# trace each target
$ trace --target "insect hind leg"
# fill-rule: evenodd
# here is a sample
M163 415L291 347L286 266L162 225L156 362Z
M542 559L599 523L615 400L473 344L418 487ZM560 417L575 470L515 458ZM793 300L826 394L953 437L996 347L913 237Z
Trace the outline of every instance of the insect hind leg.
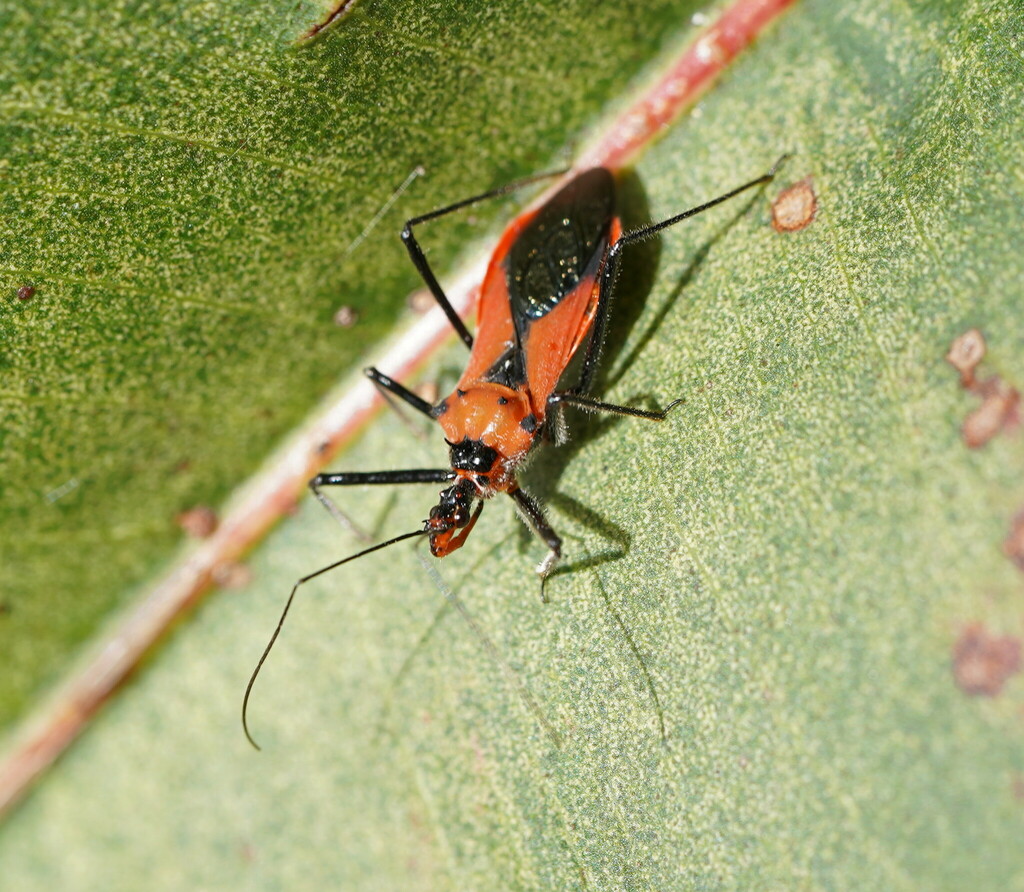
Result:
M664 421L671 410L684 401L681 397L673 401L661 410L651 410L608 403L586 397L572 391L565 391L552 393L547 400L548 411L562 404L574 406L590 412L600 412L657 421Z
M699 214L748 190L772 181L783 162L790 156L786 154L780 157L768 172L707 202L684 211L667 219L625 233L610 247L601 273L598 302L593 325L593 330L584 359L579 384L568 393L577 396L588 393L592 384L603 342L611 300L617 278L622 251L631 244L648 239L661 231ZM643 417L654 417L631 411L617 413ZM602 411L615 411L615 409L605 409Z

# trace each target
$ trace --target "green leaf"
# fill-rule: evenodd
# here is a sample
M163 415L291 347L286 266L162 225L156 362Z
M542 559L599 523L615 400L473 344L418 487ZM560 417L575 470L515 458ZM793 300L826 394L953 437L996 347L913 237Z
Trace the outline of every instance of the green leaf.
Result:
M795 152L781 179L811 179L819 210L805 230L779 234L768 223L776 189L727 204L672 230L633 262L617 299L599 394L619 402L688 400L664 425L570 416L571 444L540 453L525 477L564 536L568 571L552 577L542 606L530 566L543 554L505 503L489 504L466 548L436 566L499 652L499 663L438 592L411 548L400 546L306 585L256 688L250 717L264 753L250 751L236 719L243 685L295 578L358 547L309 501L253 557L251 587L207 601L51 774L0 835L5 880L15 888L147 888L543 889L1020 888L1023 681L1018 673L994 697L971 696L953 680L954 645L966 625L1020 637L1022 576L1002 547L1023 500L1021 436L1007 429L974 451L959 436L962 418L979 404L943 358L954 336L977 326L989 342L981 373L1024 387L1024 333L1018 306L1024 271L1019 109L1024 101L1023 15L1011 2L819 3L798 5L687 118L643 156L636 172L652 219L662 218L761 173L782 150ZM336 463L348 468L437 465L445 450L387 415ZM380 536L415 528L434 491L411 488L343 497ZM367 246L365 280L401 297L413 282L370 266L383 255ZM499 44L506 51L591 21L578 13ZM465 354L454 348L426 374L450 385ZM466 189L416 194L417 208L467 193L488 179L484 173ZM311 232L297 250L312 282L329 264L310 255ZM602 70L592 44L573 39L574 62ZM520 682L563 741L558 749L519 691ZM487 171L487 151L475 141L450 170L474 161ZM318 356L316 339L289 353L289 364ZM365 224L352 222L329 239L341 245ZM525 68L506 68L512 83L535 82ZM304 296L326 314L336 298ZM251 232L272 224L252 209ZM392 168L395 185L417 158Z
M593 11L585 0L559 0L467 9L451 3L362 3L321 39L297 48L294 40L323 15L323 4L80 2L70 4L20 3L0 9L7 46L0 68L0 304L3 510L0 561L6 575L0 633L6 668L0 679L0 730L67 670L72 655L168 561L182 536L175 517L198 505L218 506L371 343L389 331L418 280L396 236L404 216L541 169L665 42L693 3L651 2L642 17L611 4ZM479 237L500 206L427 236L433 258L443 266L466 241ZM426 170L364 239L366 226L417 165ZM330 320L343 304L359 314L357 329L341 332ZM601 63L580 65L580 46ZM36 289L30 301L16 297L25 284Z

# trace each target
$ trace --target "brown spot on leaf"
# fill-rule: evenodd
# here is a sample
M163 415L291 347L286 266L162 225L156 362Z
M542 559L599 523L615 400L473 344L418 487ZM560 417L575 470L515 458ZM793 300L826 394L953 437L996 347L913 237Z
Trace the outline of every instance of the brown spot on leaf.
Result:
M1019 392L996 375L973 387L972 391L983 397L981 405L967 415L961 428L964 441L969 448L975 449L985 445L1000 431L1018 426L1020 422L1019 406L1020 398Z
M974 372L986 353L986 345L984 337L978 329L973 328L956 337L950 347L945 359L961 373L961 383L963 387L969 389L975 385L975 377Z
M17 298L23 301L28 301L35 295L36 291L34 286L25 284L20 287L17 292Z
M1017 513L1012 523L1011 529L1003 544L1003 551L1020 570L1024 571L1024 511Z
M251 569L245 564L237 562L228 562L218 565L213 573L214 582L222 588L236 590L244 588L251 583L253 576Z
M1014 772L1011 778L1011 792L1015 800L1019 802L1024 802L1024 776L1019 772Z
M179 513L176 518L176 522L191 538L204 539L210 536L216 529L219 521L216 512L210 507L201 505Z
M963 439L969 448L975 449L985 445L999 432L1016 428L1020 423L1020 393L997 374L980 381L975 371L987 353L987 346L983 335L978 329L972 328L955 338L946 355L946 360L959 371L961 386L982 400L981 404L966 416L961 428Z
M1001 692L1007 680L1019 671L1021 666L1021 641L1013 636L999 636L988 631L979 623L974 623L964 628L953 647L953 673L956 684L965 693L972 696L996 696Z
M313 25L303 34L299 38L300 43L309 41L315 37L331 25L342 18L354 8L359 0L339 0L323 19Z
M358 311L349 306L342 306L334 313L333 320L336 325L342 328L351 328L358 322L359 316Z
M809 177L786 188L777 196L772 205L772 225L777 232L791 232L803 229L814 219L817 207L816 196Z

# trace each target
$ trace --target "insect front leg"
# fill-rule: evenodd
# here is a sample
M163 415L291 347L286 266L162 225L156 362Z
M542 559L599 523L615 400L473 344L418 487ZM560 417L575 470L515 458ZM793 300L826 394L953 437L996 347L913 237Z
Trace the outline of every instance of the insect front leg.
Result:
M536 569L541 578L541 598L546 604L547 600L544 590L544 583L547 577L556 565L561 556L561 539L554 531L548 522L541 508L530 496L521 489L517 487L509 492L521 515L533 531L550 549L548 554L541 562Z
M409 469L371 472L320 473L310 480L308 485L316 499L340 525L366 542L370 538L349 515L340 509L320 488L328 486L383 485L414 483L446 483L453 479L455 475L450 469Z

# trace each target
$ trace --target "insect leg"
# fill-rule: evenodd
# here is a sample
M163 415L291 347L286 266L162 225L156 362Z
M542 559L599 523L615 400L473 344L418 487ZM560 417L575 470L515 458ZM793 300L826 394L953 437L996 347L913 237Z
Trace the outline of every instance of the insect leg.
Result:
M610 248L601 274L598 303L593 325L593 331L584 361L579 385L571 391L574 395L588 392L591 386L604 336L609 308L618 270L620 257L624 248L633 243L644 240L686 219L697 215L747 190L770 182L775 176L778 169L790 155L782 155L768 172L716 198L660 222L651 224L623 234ZM621 414L637 414L642 417L639 413L633 411Z
M676 399L662 410L650 410L634 407L611 404L586 397L570 391L552 393L547 400L547 406L550 413L551 408L560 404L572 405L590 412L602 412L659 421L663 421L674 407L682 402L682 399Z
M542 579L541 592L542 600L547 601L544 591L544 580L554 567L561 556L561 538L556 534L547 521L541 508L530 496L518 487L509 492L522 516L533 531L550 549L549 553L536 569Z
M309 484L314 491L320 486L334 486L419 483L443 483L451 480L457 475L450 469L402 469L371 472L357 472L323 473L316 475Z
M432 405L393 379L373 367L364 369L364 374L374 383L385 398L390 404L389 392L397 397L419 412L433 418Z
M371 472L320 473L310 480L308 485L318 501L342 527L353 532L361 539L368 541L370 537L322 491L320 487L333 486L421 483L444 483L450 481L456 475L449 469L408 469Z
M410 219L406 223L401 236L413 263L454 329L466 346L472 348L473 338L444 293L432 271L424 253L413 233L413 227L448 214L481 201L501 196L538 181L562 174L565 169L539 174L519 180L496 189L467 198L442 208Z

